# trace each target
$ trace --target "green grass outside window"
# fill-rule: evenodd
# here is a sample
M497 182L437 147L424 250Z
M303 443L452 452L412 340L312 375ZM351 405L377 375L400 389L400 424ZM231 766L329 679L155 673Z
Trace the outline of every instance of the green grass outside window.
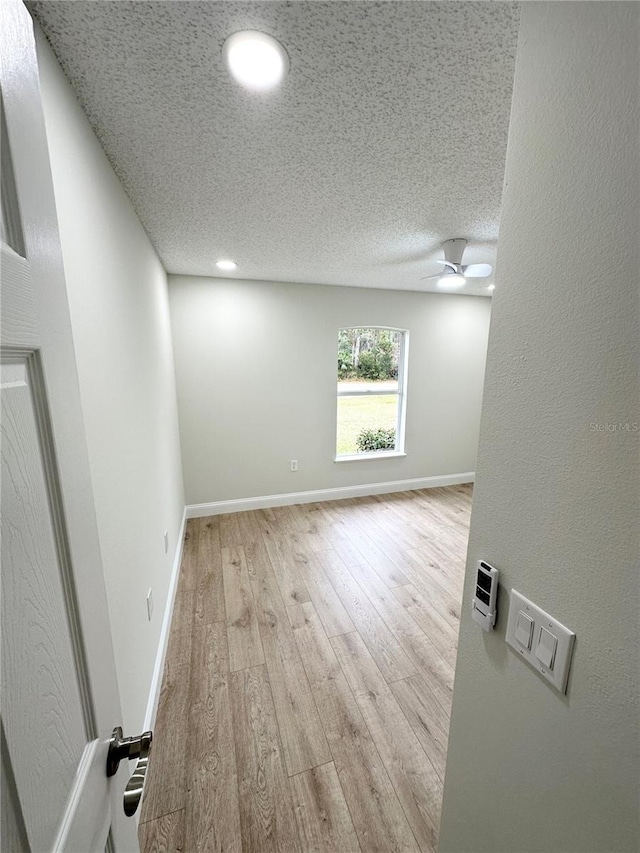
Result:
M337 422L337 456L355 454L359 452L356 441L358 435L363 429L396 428L398 395L393 394L389 395L351 397L338 397Z

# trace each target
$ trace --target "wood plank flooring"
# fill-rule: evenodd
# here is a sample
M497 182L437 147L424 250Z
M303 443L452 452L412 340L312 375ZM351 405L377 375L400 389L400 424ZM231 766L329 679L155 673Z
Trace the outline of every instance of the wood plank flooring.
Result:
M282 507L189 520L139 829L142 853L242 851L246 853L353 853L436 852L472 491L467 485L338 501Z

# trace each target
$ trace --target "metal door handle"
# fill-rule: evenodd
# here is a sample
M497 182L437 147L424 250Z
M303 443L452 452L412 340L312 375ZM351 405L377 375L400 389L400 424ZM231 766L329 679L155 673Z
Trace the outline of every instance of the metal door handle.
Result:
M122 729L119 725L113 731L109 744L107 759L106 773L108 777L112 776L117 772L120 762L125 759L130 760L139 759L136 767L125 789L123 802L125 815L132 816L136 811L141 799L153 735L150 730L135 738L124 738Z

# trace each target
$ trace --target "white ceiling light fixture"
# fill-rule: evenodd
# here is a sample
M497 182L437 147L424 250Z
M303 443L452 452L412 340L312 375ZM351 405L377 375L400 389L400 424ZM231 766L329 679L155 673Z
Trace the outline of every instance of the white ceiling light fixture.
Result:
M446 272L440 276L438 280L438 287L442 289L457 288L466 284L466 279L464 275L454 272Z
M221 259L216 262L216 267L223 271L233 271L237 269L237 263L231 260Z
M487 289L490 291L494 291L495 289L495 284L490 284Z
M237 32L228 37L223 46L223 55L232 76L243 86L254 91L265 91L273 88L281 82L289 68L289 60L286 50L275 38L258 31L248 30Z

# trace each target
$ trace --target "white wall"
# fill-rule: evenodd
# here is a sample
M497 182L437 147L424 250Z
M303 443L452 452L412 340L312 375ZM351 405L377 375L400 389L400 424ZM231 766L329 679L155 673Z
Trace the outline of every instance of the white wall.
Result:
M43 100L76 353L116 661L126 733L137 733L143 724L174 554L184 507L171 337L165 272L47 43L36 27ZM152 587L155 607L152 622L147 621L146 593ZM163 531L169 530L169 552L164 554Z
M624 423L639 426L640 306L639 5L630 3L523 3L506 168L506 175L474 501L443 808L440 853L561 853L628 853L640 849L640 717L638 681L640 667L639 602L640 431L621 431L591 426ZM560 696L504 643L508 605L507 592L512 586L576 631L577 637L567 696ZM501 569L502 593L497 631L486 636L470 619L474 561L483 555Z
M490 299L457 296L280 283L170 276L170 296L186 495L189 504L474 471L490 306ZM406 458L335 463L337 330L350 325L386 325L410 330L406 445ZM299 460L299 472L290 473L290 459Z

